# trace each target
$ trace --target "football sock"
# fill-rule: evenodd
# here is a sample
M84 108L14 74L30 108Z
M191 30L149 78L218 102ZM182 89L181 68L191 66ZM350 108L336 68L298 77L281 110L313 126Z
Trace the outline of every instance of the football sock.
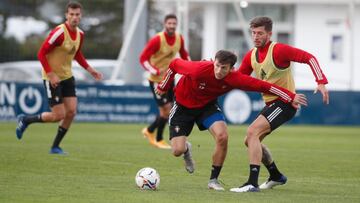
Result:
M257 165L250 164L250 173L248 181L248 183L254 185L252 186L258 187L258 179L260 168L260 167L261 166Z
M268 168L267 169L270 175L270 179L272 180L276 180L280 179L282 175L278 169L275 163L276 162L273 162L269 165L264 167Z
M41 114L37 114L39 115L27 115L24 119L24 121L28 124L34 123L37 122L43 122L41 116Z
M163 140L163 132L168 119L167 118L159 117L158 122L158 126L157 135L156 139L158 143L160 141Z
M59 145L65 135L67 131L68 130L60 126L58 127L58 131L53 143L52 148L57 147L59 147Z
M220 173L222 166L216 166L212 165L212 167L210 179L217 179Z
M148 126L148 130L150 133L154 132L157 127L158 127L159 123L160 116L157 116L154 122L150 124L149 128Z

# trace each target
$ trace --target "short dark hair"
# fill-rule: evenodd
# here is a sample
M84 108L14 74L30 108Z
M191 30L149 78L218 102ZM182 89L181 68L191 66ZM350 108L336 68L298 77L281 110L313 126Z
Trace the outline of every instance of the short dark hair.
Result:
M271 18L264 16L260 16L253 18L250 22L250 28L255 28L263 26L265 27L265 30L269 32L273 30L272 29L273 22Z
M225 50L220 50L216 53L215 58L216 59L217 59L219 63L224 64L230 64L232 68L237 61L237 57L236 54L233 53L233 52Z
M169 19L173 19L177 20L177 16L174 14L167 14L164 19L164 23L165 22Z
M69 8L73 9L77 9L78 8L82 9L82 5L78 2L74 1L70 1L66 6L66 11L67 13Z

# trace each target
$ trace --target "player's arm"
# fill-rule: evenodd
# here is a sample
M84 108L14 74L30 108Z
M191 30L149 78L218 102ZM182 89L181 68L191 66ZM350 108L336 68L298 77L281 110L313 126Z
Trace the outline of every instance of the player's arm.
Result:
M274 60L276 65L280 67L285 67L289 66L291 61L308 64L311 69L312 72L318 85L314 92L320 91L323 97L323 101L325 104L329 104L329 95L328 90L327 90L325 85L328 84L328 81L320 66L316 57L309 53L303 50L284 44L279 43L275 45L273 55L274 53Z
M156 67L151 64L150 61L151 56L155 54L160 48L160 37L158 36L156 36L150 40L145 47L140 56L140 63L143 68L147 71L154 75L158 75L160 74L160 70Z
M49 63L46 56L48 54L57 46L59 46L63 43L64 39L64 30L60 27L56 27L58 28L53 29L47 37L43 43L38 53L38 58L46 74L49 79L51 86L55 88L60 83L60 79L59 78L52 70L52 68Z
M244 57L240 66L238 70L243 74L247 75L251 75L251 74L253 71L251 64L251 52L253 51L249 51Z
M293 106L297 108L299 104L300 105L304 105L307 106L307 101L305 95L301 94L295 94L286 89L270 83L248 76L239 72L236 72L227 78L227 83L232 85L235 88L247 91L253 91L271 94L279 96L280 99L285 102L288 103L292 102Z
M191 59L186 49L185 48L185 43L183 38L181 34L180 36L181 44L180 51L179 49L180 56L182 59L190 61Z
M102 73L99 72L90 65L87 62L82 52L81 53L81 48L83 43L84 37L84 33L82 32L80 32L80 43L79 48L76 53L74 58L80 65L81 66L88 72L92 75L94 79L99 80L101 80L103 77Z

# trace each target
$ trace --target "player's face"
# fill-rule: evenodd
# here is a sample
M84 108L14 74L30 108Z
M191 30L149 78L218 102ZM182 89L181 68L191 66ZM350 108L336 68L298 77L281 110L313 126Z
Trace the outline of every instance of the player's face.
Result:
M265 46L268 41L269 43L272 33L273 32L268 32L265 30L265 26L259 26L261 27L251 28L252 37L254 44L254 45L256 48L260 48Z
M80 23L81 18L82 14L81 13L81 9L79 8L74 8L76 9L70 8L69 7L67 13L65 13L66 19L68 23L71 27L77 27Z
M166 20L164 24L165 32L166 30L167 34L172 35L175 33L177 25L177 20L174 18L170 18Z
M227 76L230 72L232 68L230 65L231 64L222 64L216 59L215 58L214 65L214 70L215 78L218 79L222 79Z

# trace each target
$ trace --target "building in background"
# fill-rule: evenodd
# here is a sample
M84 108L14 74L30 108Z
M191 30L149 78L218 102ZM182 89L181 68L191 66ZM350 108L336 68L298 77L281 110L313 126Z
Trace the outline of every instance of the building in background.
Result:
M274 21L273 40L286 43L308 51L316 55L322 67L330 82L329 90L343 90L360 91L360 80L355 80L356 77L360 77L360 61L356 60L356 56L360 56L360 39L354 34L360 32L360 0L250 0L246 1L232 0L156 0L151 2L149 16L145 19L148 23L148 37L160 30L156 30L156 19L162 19L163 15L172 12L178 15L180 24L179 30L184 36L191 56L194 60L209 59L218 49L228 49L233 50L239 54L240 58L252 47L248 25L249 20L255 16L264 15L271 17ZM301 89L313 89L315 85L311 72L306 65L294 64L294 71L297 87Z

